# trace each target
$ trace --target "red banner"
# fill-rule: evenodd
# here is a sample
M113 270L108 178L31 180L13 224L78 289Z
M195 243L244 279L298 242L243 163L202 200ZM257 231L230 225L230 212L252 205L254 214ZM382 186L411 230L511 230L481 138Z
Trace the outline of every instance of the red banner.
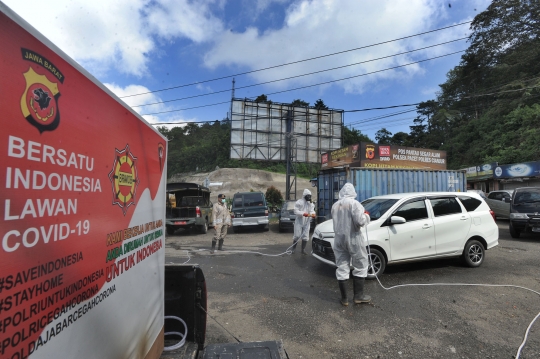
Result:
M122 305L136 309L152 303L160 307L159 276L156 272L164 252L163 226L166 143L164 138L70 60L58 54L53 45L43 43L5 14L0 11L0 40L2 71L0 78L1 113L0 150L2 154L0 182L1 203L0 298L0 358L22 358L28 356L47 357L56 351L56 357L78 357L70 355L85 346L94 347L92 357L107 357L107 351L119 344L123 350L114 349L114 355L131 350L126 343L117 344L111 343L118 335L107 338L89 332L105 330L112 320L110 306ZM157 284L136 290L128 287L138 284L128 273L146 272L151 266L154 275L141 274L141 280L154 278ZM136 321L158 320L157 328L163 319L153 312L149 318L145 313L129 325L140 325ZM158 295L148 297L148 288L156 288ZM149 348L157 335L153 329L150 343L144 348ZM110 328L121 327L123 318L115 318L119 322ZM106 319L106 324L95 327L100 318ZM62 347L69 341L76 349ZM115 307L122 313L126 309Z

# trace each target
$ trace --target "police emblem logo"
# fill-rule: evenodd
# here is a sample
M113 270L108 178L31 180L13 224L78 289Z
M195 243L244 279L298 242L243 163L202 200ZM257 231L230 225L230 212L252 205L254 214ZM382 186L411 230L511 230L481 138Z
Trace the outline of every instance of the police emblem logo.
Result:
M124 150L115 149L116 156L111 171L108 176L112 184L113 200L112 205L118 205L122 210L125 217L128 207L135 204L136 192L137 187L140 181L138 177L137 168L137 159L131 152L127 144Z
M366 145L366 158L370 160L374 159L375 155L375 146L373 145Z
M42 56L32 51L22 48L23 60L29 61L40 66L32 66L23 74L26 84L25 89L22 95L20 104L22 113L26 120L35 127L42 133L45 131L53 131L58 127L60 120L60 114L58 102L60 94L58 83L63 83L64 77L50 62ZM50 81L49 77L55 78L58 82ZM47 77L46 72L53 74Z

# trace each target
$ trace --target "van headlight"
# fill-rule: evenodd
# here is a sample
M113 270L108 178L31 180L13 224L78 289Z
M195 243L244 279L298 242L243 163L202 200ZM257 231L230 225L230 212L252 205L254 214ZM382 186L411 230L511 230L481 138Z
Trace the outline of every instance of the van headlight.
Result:
M510 219L528 219L528 218L527 214L521 213L510 213Z
M318 229L315 229L314 232L313 236L317 238L322 238L321 233Z

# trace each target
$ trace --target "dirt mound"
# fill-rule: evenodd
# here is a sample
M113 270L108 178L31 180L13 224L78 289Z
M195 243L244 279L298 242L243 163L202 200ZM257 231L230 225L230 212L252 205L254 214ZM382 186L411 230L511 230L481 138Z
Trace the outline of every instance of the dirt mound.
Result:
M268 187L273 186L280 190L284 198L286 191L286 175L262 170L239 168L224 168L209 172L178 174L170 178L168 182L189 182L203 185L207 177L210 183L209 187L212 192L212 200L217 194L222 193L229 197L233 195L237 192L252 191L260 191L265 193ZM311 186L311 182L309 180L297 177L296 190L296 199L301 198L304 189L308 189L312 192L312 196L315 201L317 197L316 188Z

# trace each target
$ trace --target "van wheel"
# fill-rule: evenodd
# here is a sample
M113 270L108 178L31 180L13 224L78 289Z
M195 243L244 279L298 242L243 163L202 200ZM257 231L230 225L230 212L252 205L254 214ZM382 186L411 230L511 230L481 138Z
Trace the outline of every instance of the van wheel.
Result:
M202 224L199 229L200 231L200 233L205 234L208 232L208 224L206 221L203 226Z
M166 230L168 235L172 235L175 233L176 229L173 227L167 227Z
M380 276L384 272L386 265L386 260L383 254L379 250L370 248L370 261L368 267L367 279L375 279L375 276Z
M485 250L482 244L477 240L469 240L466 244L463 252L462 257L466 265L470 267L479 267L483 263L485 256Z
M520 231L516 230L513 226L511 221L510 220L509 228L510 234L512 238L519 238L520 236Z

